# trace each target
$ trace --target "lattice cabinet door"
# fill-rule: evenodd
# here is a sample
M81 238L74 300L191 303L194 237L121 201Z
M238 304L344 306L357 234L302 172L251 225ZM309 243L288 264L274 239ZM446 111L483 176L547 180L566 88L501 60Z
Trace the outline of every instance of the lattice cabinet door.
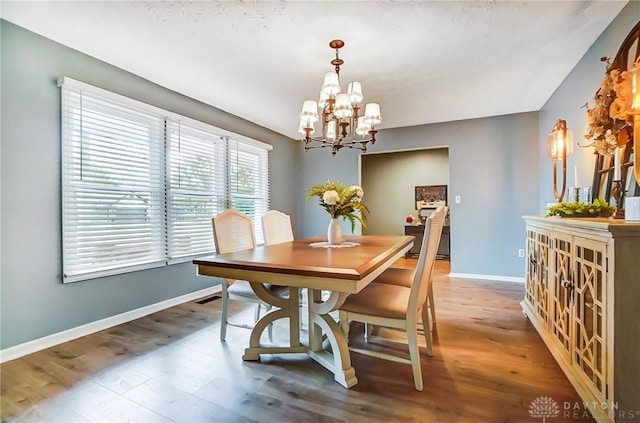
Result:
M573 236L560 232L552 232L550 236L551 248L549 251L552 269L549 287L549 315L550 331L552 335L552 339L566 360L570 363L571 357L572 303L572 291L571 287L572 279Z
M548 324L548 247L549 239L548 230L534 227L527 227L527 257L526 299L540 319L544 322L546 327Z
M539 228L531 227L527 227L526 244L527 257L526 264L525 298L534 310L536 301L535 298L536 286L538 278L538 273L536 243L536 239Z
M610 396L610 389L607 385L606 316L607 244L605 243L578 237L574 237L574 286L573 365L577 374L593 392L600 401L606 401Z

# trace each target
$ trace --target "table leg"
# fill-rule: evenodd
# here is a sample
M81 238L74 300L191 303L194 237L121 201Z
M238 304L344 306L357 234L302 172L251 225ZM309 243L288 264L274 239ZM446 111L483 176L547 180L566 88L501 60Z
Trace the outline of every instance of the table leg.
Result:
M348 388L355 385L357 381L354 369L351 364L347 341L338 324L329 313L339 308L344 302L348 293L331 292L330 298L323 302L321 298L321 291L309 289L309 355L320 364L334 373L334 379L342 385ZM331 347L331 353L323 348L323 334Z
M316 351L322 348L322 332L320 327L316 326L314 322L314 318L313 305L322 302L322 291L318 290L308 289L308 323L309 345L310 350Z
M255 325L251 334L249 348L246 348L242 358L246 361L255 361L259 360L261 354L299 353L303 353L307 352L307 348L300 343L299 322L300 317L298 288L290 287L288 298L282 298L274 295L267 291L263 284L251 282L252 288L258 297L267 303L279 308L265 314ZM275 321L284 318L289 318L289 346L279 346L261 345L260 340L263 332L271 324Z

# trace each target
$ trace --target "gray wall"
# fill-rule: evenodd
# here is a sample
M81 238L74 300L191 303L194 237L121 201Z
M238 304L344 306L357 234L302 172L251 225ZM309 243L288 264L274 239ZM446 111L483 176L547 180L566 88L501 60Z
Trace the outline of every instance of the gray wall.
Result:
M297 227L296 237L325 234L329 217L316 203L303 201L306 187L332 179L339 179L348 184L359 183L359 159L356 151L343 151L333 158L325 149L304 153L299 143L243 120L158 86L150 82L38 36L1 20L1 130L0 264L0 348L5 348L210 286L213 281L195 276L193 266L185 264L65 285L60 282L61 263L59 90L55 84L57 77L64 75L272 144L271 165L272 206L291 214ZM551 164L545 153L545 138L557 118L565 118L579 140L586 129L586 112L579 107L591 99L605 74L599 56L613 56L626 35L640 17L640 2L630 2L593 46L539 113L535 112L481 119L385 130L379 133L379 142L370 149L378 152L448 145L450 162L449 199L461 195L461 204L451 203L452 272L486 275L524 276L524 262L516 254L518 248L524 248L524 226L521 215L544 213L544 204L553 200L551 181ZM569 161L569 168L579 164L581 181L591 181L594 161L590 149L579 149Z
M605 75L605 66L599 59L604 56L614 58L620 46L628 34L640 19L640 2L631 0L596 41L543 107L540 112L540 131L541 135L550 131L557 119L562 118L566 120L568 127L574 131L574 140L583 140L583 136L587 131L587 117L586 110L580 107L586 102L592 107L594 94L600 86ZM547 159L542 138L540 145L541 169L540 189L541 193L541 213L547 202L553 202L551 161ZM580 169L580 179L586 181L587 186L591 185L595 160L592 148L577 148L574 156L569 159L568 164L573 170L573 163L577 163ZM629 389L623 389L616 383L615 390L616 400L621 412L638 409L637 392ZM638 374L639 361L637 356L623 355L619 349L614 349L614 360L616 367ZM617 321L625 319L625 310L618 306L614 319ZM615 340L616 345L625 342L638 342L637 338L623 339L618 335ZM626 303L638 305L637 299L625 298Z
M405 218L409 215L418 216L418 212L415 208L415 186L426 185L449 185L449 169L448 150L444 148L388 153L362 155L361 162L361 178L362 186L365 191L364 201L371 212L367 222L367 228L363 230L363 234L390 235L404 235Z
M432 146L449 146L450 173L449 198L460 195L462 200L459 205L451 201L451 270L455 273L524 277L524 260L517 256L517 249L524 248L524 224L520 216L530 214L545 214L546 203L553 202L552 169L551 160L546 157L546 137L559 117L565 119L573 132L575 141L582 140L587 127L586 110L580 107L587 101L593 106L593 97L604 77L605 66L598 60L602 56L614 56L626 36L640 18L640 2L629 2L608 28L602 34L542 109L538 112L386 130L380 131L377 142L371 151L391 151ZM359 176L359 161L355 151L342 151L335 157L322 150L299 153L303 171L298 188L301 193L308 186L322 182L328 178L340 179L347 183L357 183ZM298 198L299 230L300 235L317 235L325 232L328 220L325 212L314 203ZM591 185L595 159L591 148L576 148L576 152L568 161L568 185L573 185L573 166L577 163L582 187Z
M541 198L539 212L544 215L547 202L554 202L552 175L552 162L546 155L546 135L551 131L557 119L566 119L568 128L574 132L574 142L580 142L584 144L584 135L588 130L586 109L582 107L587 101L592 108L594 104L594 95L601 85L605 75L606 65L599 60L604 56L614 58L620 46L630 31L640 19L640 2L633 1L628 3L616 18L595 42L543 107L540 111L540 148L538 154L540 158L540 188ZM568 159L568 185L573 186L573 174L574 164L578 165L580 186L591 186L595 162L595 156L592 148L581 148L576 146L573 156Z
M70 284L61 284L60 137L60 92L55 79L64 75L273 145L270 164L273 207L295 215L296 204L291 195L296 189L294 176L298 171L296 161L299 143L261 127L161 87L141 78L53 42L5 21L1 21L2 114L1 127L1 275L1 348L6 348L111 316L209 287L215 283L214 279L196 276L194 265L187 263Z
M369 149L376 152L448 146L449 150L449 199L461 195L461 204L451 203L451 271L455 273L518 277L524 277L524 259L518 257L517 250L524 247L524 223L520 216L537 213L539 201L538 112L385 130L379 131L377 143ZM325 211L314 202L305 203L303 193L306 187L323 182L329 178L342 180L345 184L359 183L359 161L356 151L341 151L333 158L328 151L319 149L307 152L299 151L303 171L300 175L298 202L298 233L303 236L319 235L326 232L328 217ZM364 197L379 195L369 188ZM400 186L403 182L396 178L395 183Z

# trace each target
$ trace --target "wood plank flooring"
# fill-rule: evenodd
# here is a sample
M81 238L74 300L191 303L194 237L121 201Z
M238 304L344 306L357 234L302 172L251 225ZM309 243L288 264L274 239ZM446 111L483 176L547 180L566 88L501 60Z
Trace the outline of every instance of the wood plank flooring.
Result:
M415 391L410 366L355 354L351 357L360 383L348 390L337 384L330 373L305 355L264 356L261 362L243 362L240 357L248 343L249 330L229 326L226 343L219 342L220 299L203 304L195 302L186 303L110 329L5 363L0 366L1 387L0 418L4 421L27 422L440 422L522 422L543 421L529 415L530 403L539 396L549 396L559 405L560 415L549 421L593 421L586 411L564 415L564 403L574 406L580 399L529 322L523 315L520 306L524 288L522 284L449 278L449 262L438 260L434 280L437 321L433 357L422 356L424 392ZM367 347L406 352L406 346L379 339L402 341L405 334L383 329ZM233 319L253 320L253 308L233 302ZM362 327L353 323L351 330L351 345L364 346ZM287 336L287 329L282 325L273 329L275 337ZM414 266L416 259L402 259L395 265Z

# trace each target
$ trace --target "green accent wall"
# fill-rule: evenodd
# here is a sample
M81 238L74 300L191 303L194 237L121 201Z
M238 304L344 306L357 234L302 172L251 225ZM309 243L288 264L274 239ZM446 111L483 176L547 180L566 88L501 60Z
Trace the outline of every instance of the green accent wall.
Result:
M405 220L408 215L412 215L417 218L419 213L415 206L415 186L428 185L449 185L449 168L448 151L445 147L435 149L425 149L402 152L363 155L361 161L362 165L361 178L365 194L364 202L371 212L367 222L367 228L363 230L363 234L386 235L404 235Z

